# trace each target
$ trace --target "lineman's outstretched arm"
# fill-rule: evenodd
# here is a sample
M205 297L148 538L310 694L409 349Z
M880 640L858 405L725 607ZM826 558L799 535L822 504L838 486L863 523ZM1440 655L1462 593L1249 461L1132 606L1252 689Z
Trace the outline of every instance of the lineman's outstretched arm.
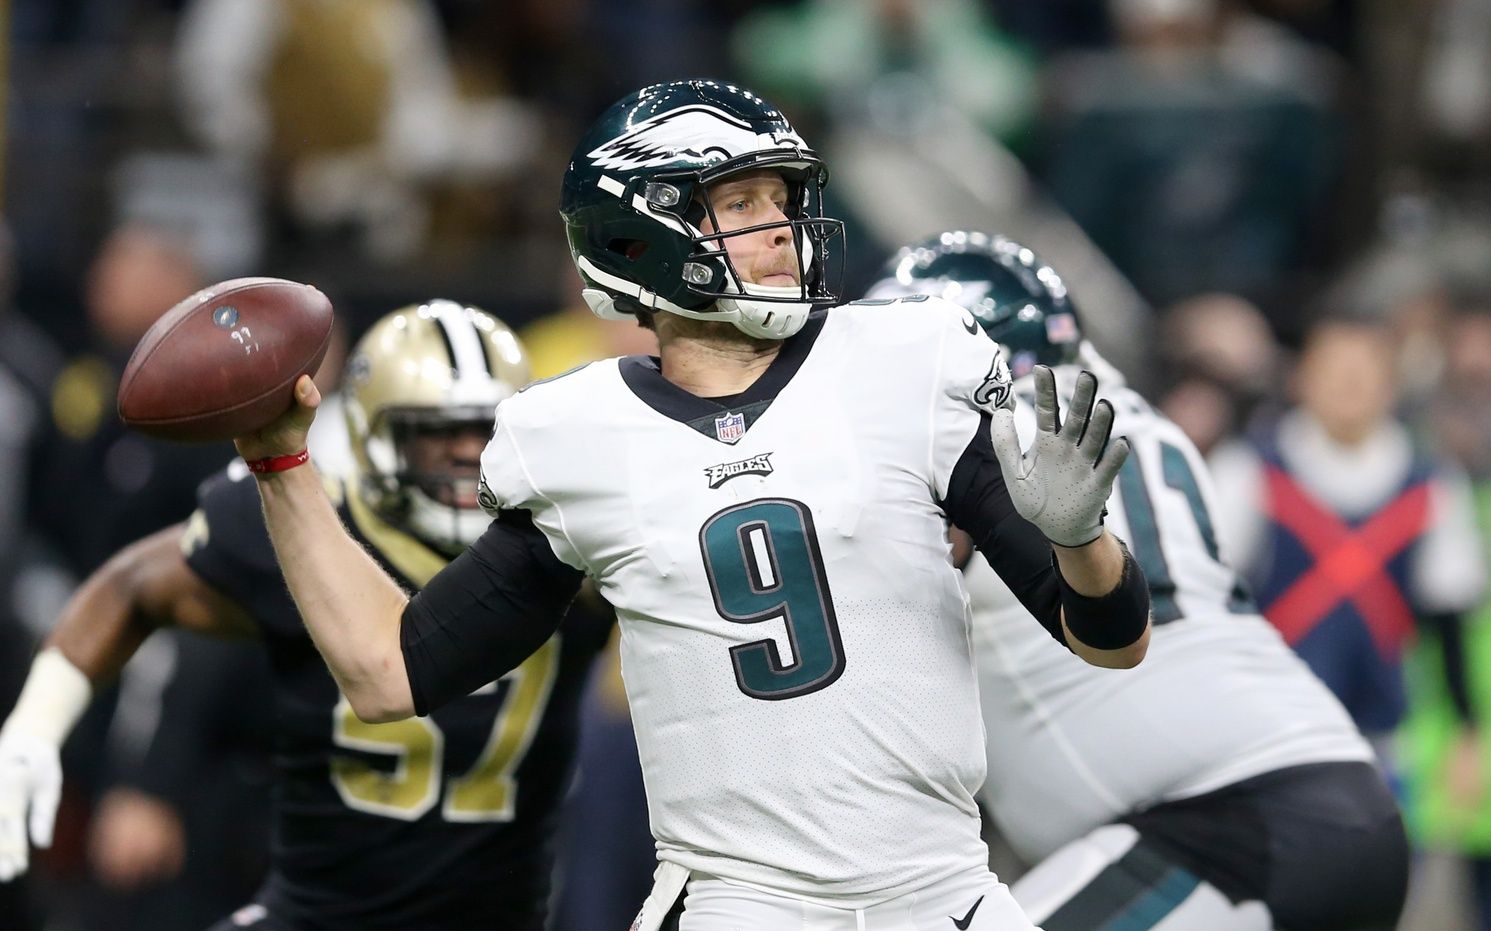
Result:
M27 821L32 844L49 847L61 786L59 748L89 703L95 685L113 678L156 626L176 625L204 632L229 635L252 632L252 625L239 607L202 581L187 565L181 548L185 525L172 526L123 549L86 580L69 601L32 667L15 708L0 729L0 881L24 872L28 864Z

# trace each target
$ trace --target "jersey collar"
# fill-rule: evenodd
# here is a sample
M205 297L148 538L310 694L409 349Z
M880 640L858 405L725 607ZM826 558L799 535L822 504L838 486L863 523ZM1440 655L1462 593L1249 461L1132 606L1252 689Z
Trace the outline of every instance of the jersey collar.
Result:
M696 430L704 435L728 444L735 441L722 438L717 421L738 414L742 419L741 432L749 429L790 381L803 364L823 327L828 311L820 310L812 313L799 332L784 341L781 351L756 381L743 392L728 397L708 398L696 396L662 377L658 356L628 356L620 360L619 368L623 381L638 398L660 414Z

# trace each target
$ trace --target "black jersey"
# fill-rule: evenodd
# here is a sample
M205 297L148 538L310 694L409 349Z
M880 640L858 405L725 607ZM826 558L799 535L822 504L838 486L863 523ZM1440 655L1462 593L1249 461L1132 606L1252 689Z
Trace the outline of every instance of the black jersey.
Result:
M276 825L271 873L259 900L276 918L303 928L329 931L383 929L541 929L549 887L552 836L557 807L566 789L577 737L579 699L591 661L609 636L610 618L574 609L554 637L513 672L426 717L372 726L357 720L305 629L281 575L265 528L257 489L241 468L204 482L184 543L188 564L198 575L245 607L260 627L274 669L277 727ZM376 517L356 496L331 488L347 528L404 587L415 591L446 564L447 558Z

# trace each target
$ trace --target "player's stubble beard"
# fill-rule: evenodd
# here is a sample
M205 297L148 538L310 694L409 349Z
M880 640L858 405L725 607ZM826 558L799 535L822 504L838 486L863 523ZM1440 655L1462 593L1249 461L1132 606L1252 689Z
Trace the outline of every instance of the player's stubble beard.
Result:
M780 347L782 341L751 336L743 332L730 322L700 320L662 312L658 316L659 341L688 341L704 347L728 351L734 354L762 355L775 353Z

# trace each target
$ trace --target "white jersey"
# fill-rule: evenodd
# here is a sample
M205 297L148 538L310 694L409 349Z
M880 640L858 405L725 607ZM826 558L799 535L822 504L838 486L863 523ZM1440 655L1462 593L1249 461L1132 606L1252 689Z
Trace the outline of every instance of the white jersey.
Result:
M498 407L496 433L481 462L491 505L529 510L559 558L594 579L620 621L622 665L660 858L723 879L841 907L867 907L987 861L974 794L984 777L984 749L961 577L952 566L941 500L955 464L979 428L980 409L1008 393L1008 376L996 348L959 307L940 301L846 307L812 319L802 338L790 343L753 388L724 410L663 380L650 359L607 360L530 387Z
M1251 605L1231 569L1219 556L1210 515L1214 491L1199 454L1177 426L1157 413L1112 370L1101 374L1099 393L1115 406L1114 436L1127 436L1132 448L1108 504L1107 528L1127 543L1151 586L1154 627L1147 658L1132 671L1092 668L1056 643L1032 619L984 561L975 555L965 573L972 606L983 712L988 735L988 779L980 795L1016 852L1033 862L1116 817L1165 801L1198 795L1277 768L1315 762L1371 759L1373 755L1342 707ZM1056 370L1065 413L1080 367L1064 365ZM1035 433L1034 413L1023 402L1016 415L1022 441L1028 445Z

